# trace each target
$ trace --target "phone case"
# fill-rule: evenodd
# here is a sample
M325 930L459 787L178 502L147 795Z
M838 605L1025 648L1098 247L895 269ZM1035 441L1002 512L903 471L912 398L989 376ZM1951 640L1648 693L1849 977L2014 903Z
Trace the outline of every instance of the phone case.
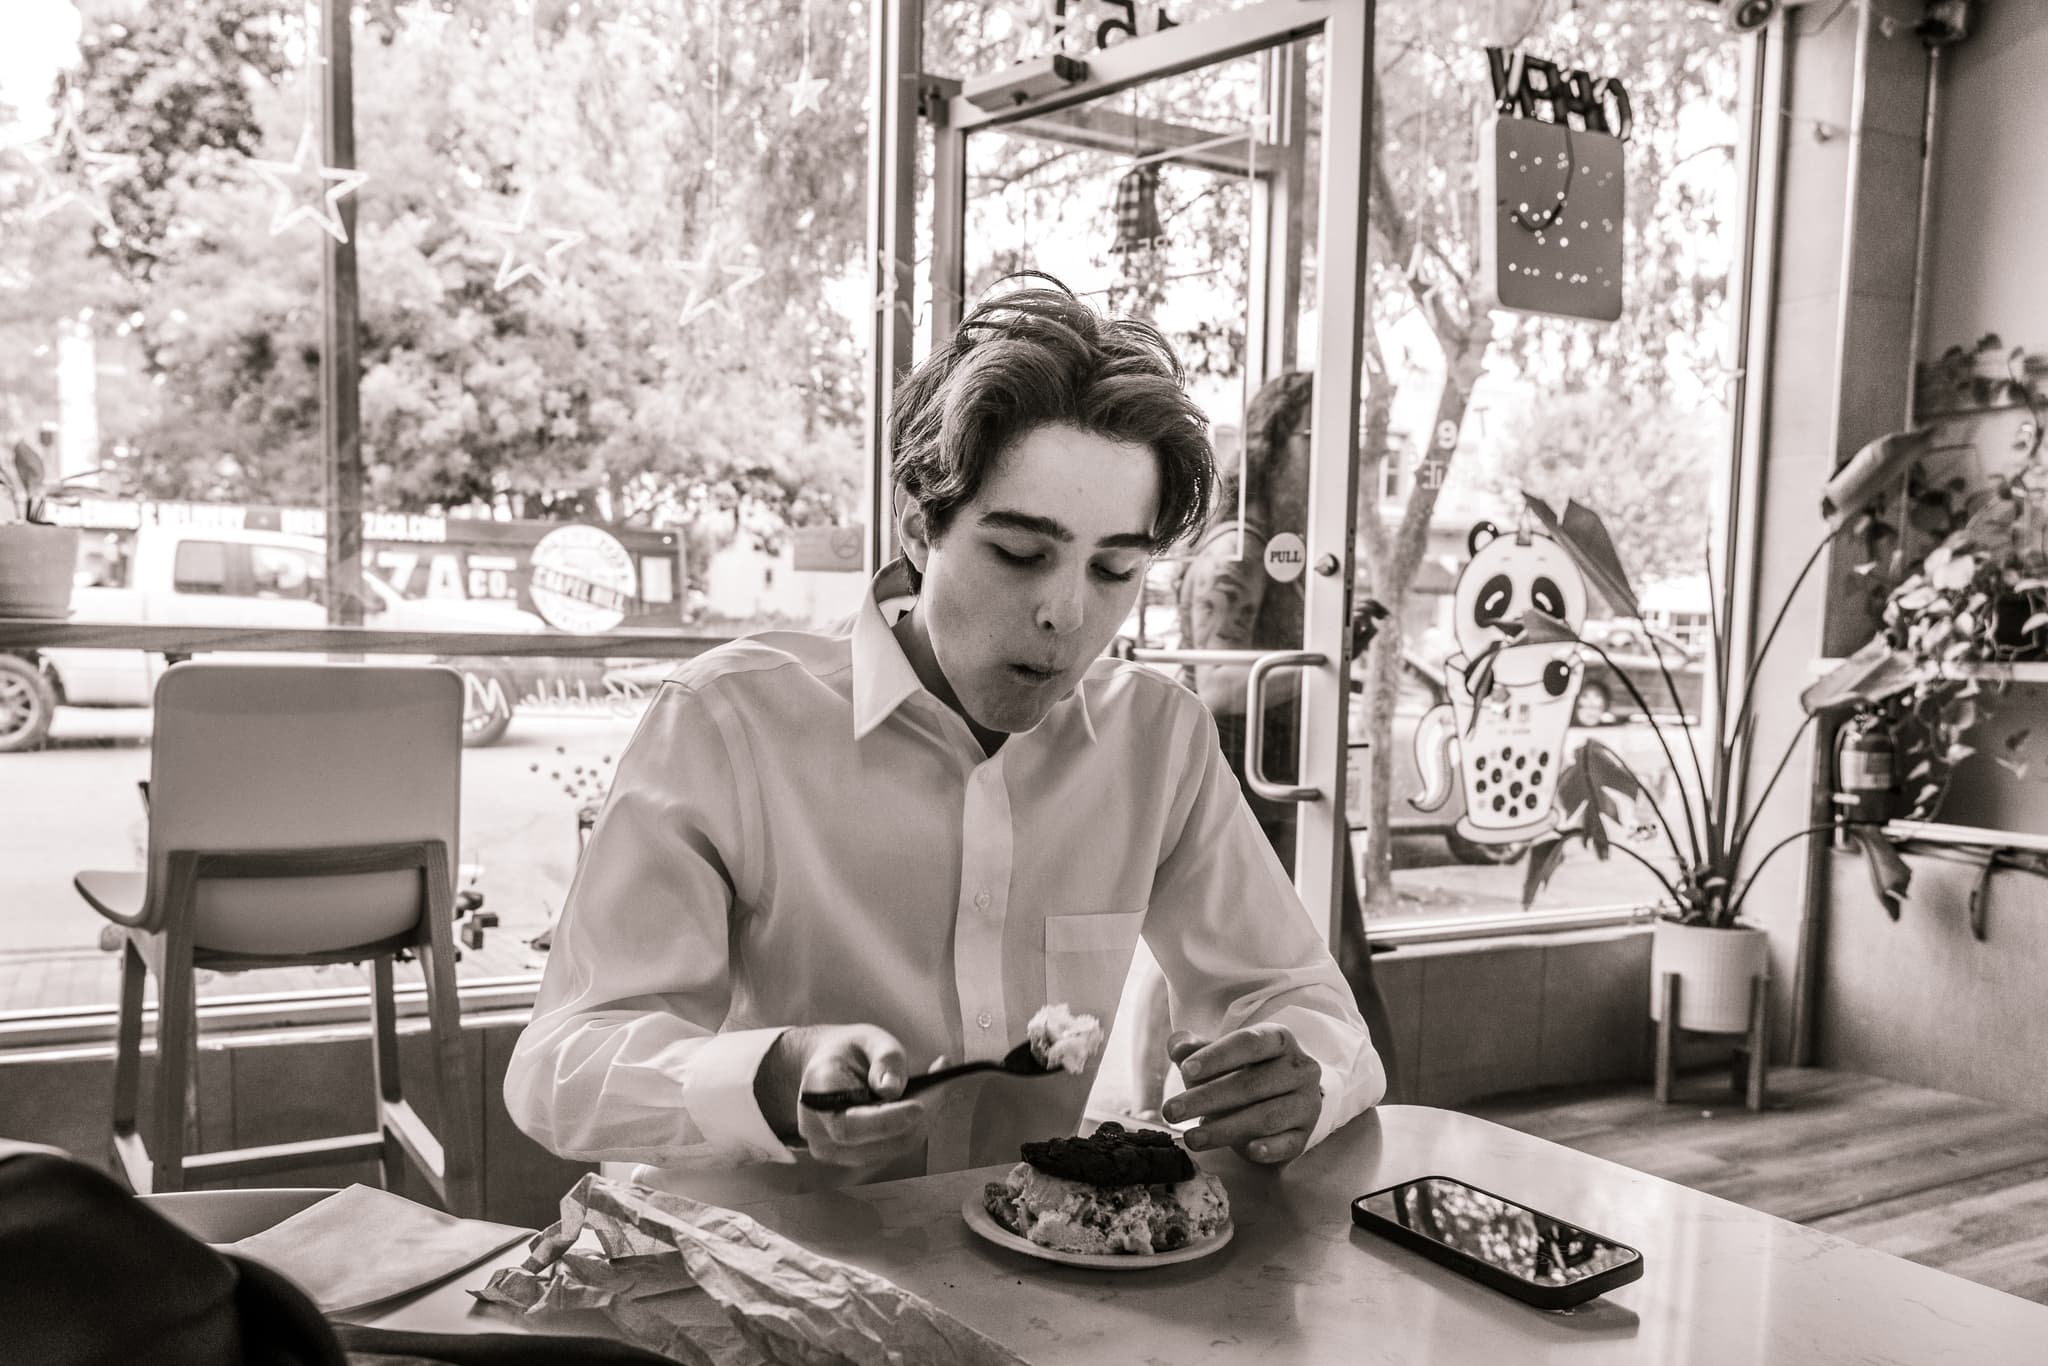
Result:
M1433 1174L1412 1179L1451 1182L1599 1238L1631 1254L1628 1261L1565 1286L1544 1286L1527 1281L1368 1210L1366 1200L1410 1183L1404 1182L1354 1198L1351 1207L1354 1224L1410 1249L1470 1279L1534 1307L1551 1311L1569 1309L1641 1278L1643 1274L1643 1255L1634 1247L1454 1177Z

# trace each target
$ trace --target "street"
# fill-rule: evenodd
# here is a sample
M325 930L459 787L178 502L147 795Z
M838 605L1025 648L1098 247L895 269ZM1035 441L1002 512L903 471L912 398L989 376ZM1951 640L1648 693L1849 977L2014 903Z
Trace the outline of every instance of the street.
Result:
M0 756L0 829L7 832L0 863L0 976L11 961L98 958L102 920L71 887L77 871L140 867L146 822L137 784L149 776L148 711L62 710L48 750ZM542 957L523 946L548 926L562 901L577 853L575 811L583 799L564 790L600 791L635 724L636 714L567 708L546 715L522 710L500 744L464 751L461 863L501 922L491 933L490 970L539 966ZM1396 841L1399 919L1513 911L1519 908L1524 865L1472 866L1453 863L1439 838L1417 837ZM1573 851L1538 902L1539 906L1639 904L1652 898L1656 884L1640 867L1622 858L1603 864L1584 851ZM61 998L25 1003L19 990L0 993L5 1008L90 1004ZM49 993L64 995L54 976Z

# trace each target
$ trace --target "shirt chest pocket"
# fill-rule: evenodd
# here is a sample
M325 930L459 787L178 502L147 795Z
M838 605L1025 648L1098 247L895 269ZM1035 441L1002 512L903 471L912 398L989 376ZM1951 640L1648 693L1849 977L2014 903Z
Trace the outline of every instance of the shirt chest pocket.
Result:
M1145 919L1145 912L1048 916L1045 922L1046 1002L1066 1004L1077 1012L1096 1015L1106 1025L1113 1018Z

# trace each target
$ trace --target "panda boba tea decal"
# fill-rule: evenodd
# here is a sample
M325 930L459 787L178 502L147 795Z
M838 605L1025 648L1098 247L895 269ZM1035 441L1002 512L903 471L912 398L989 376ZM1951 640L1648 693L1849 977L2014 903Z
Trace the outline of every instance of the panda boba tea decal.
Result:
M1411 804L1424 811L1443 807L1456 783L1463 787L1465 813L1457 824L1458 834L1478 844L1520 844L1557 826L1555 801L1573 707L1585 674L1576 639L1587 613L1586 581L1569 553L1551 537L1524 525L1510 535L1483 521L1467 538L1471 558L1457 580L1454 597L1455 631L1461 651L1445 661L1449 701L1425 713L1414 737L1415 758L1425 789ZM1530 623L1547 618L1561 624L1562 631L1537 630Z

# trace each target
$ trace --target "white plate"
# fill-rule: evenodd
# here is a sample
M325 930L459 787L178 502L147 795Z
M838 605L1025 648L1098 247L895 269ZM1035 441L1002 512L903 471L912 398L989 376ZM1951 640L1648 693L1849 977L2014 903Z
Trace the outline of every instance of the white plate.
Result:
M1213 1253L1229 1242L1234 1234L1234 1226L1227 1222L1218 1233L1173 1251L1147 1254L1124 1253L1094 1254L1070 1252L1046 1247L1014 1234L995 1221L982 1205L982 1194L969 1195L962 1205L962 1215L969 1228L987 1241L1016 1252L1057 1263L1098 1269L1123 1271L1138 1270L1190 1261Z

